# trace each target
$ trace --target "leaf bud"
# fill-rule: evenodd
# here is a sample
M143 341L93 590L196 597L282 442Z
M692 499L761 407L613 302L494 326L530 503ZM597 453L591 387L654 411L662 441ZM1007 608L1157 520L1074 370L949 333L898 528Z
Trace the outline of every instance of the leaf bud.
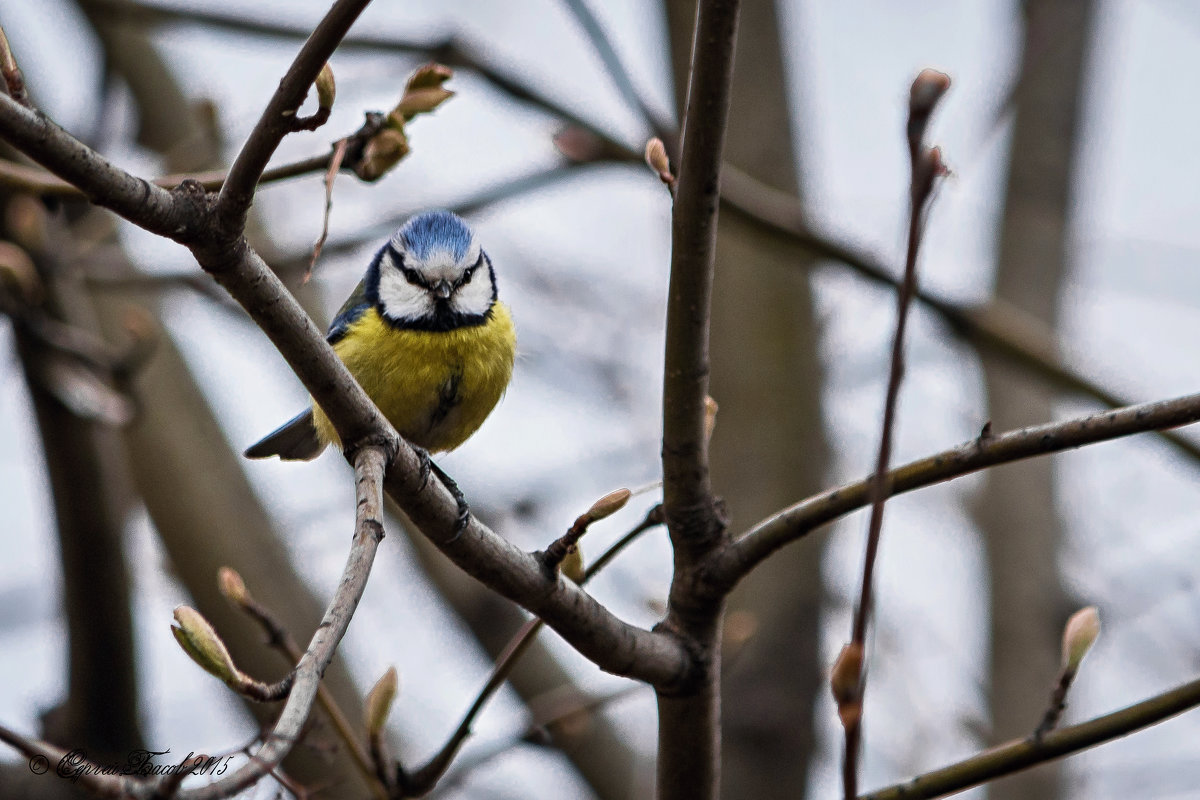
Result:
M237 685L241 677L226 647L209 622L195 609L181 605L174 610L174 618L179 625L171 628L173 635L184 651L203 669L229 685Z
M1078 611L1070 617L1064 629L1062 645L1062 668L1065 673L1074 674L1078 669L1083 659L1091 649L1099 635L1101 627L1099 614L1096 606L1088 606Z
M383 730L390 712L395 697L398 691L398 674L395 667L390 667L371 689L365 701L366 715L366 722L369 735L373 737L378 736Z

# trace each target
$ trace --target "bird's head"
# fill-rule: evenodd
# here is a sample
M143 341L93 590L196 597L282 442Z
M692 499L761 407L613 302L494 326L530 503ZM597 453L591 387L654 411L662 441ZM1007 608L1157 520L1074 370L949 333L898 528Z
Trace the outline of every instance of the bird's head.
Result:
M391 238L381 251L368 277L381 313L391 321L404 326L433 330L445 330L484 322L497 296L494 273L490 260L465 222L448 211L431 211L412 216Z

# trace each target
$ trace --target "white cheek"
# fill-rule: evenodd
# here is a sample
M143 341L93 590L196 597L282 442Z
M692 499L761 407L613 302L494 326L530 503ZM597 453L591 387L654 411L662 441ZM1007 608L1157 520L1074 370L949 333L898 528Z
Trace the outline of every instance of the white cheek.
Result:
M424 290L410 283L396 269L386 269L381 272L378 290L380 302L386 315L391 319L417 318L432 312L431 298Z
M462 313L478 315L487 312L492 303L492 287L485 269L486 265L481 265L472 276L472 280L460 288L454 295L454 305L456 310Z

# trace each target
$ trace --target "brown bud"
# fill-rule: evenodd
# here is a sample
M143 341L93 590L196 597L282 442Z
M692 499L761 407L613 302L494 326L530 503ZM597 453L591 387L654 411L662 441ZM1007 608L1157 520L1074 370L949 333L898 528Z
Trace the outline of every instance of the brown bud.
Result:
M843 706L857 701L859 694L864 655L862 645L852 642L844 646L835 661L831 673L830 685L833 696L840 710Z
M435 62L431 62L415 70L409 78L406 84L406 90L417 90L441 86L441 84L452 78L454 74L452 69L444 65Z
M670 166L668 157L664 143L660 138L654 137L647 142L644 155L646 162L651 169L660 175L670 175Z
M719 409L718 403L710 396L705 396L705 403L704 433L706 442L710 441L714 430L717 413Z
M410 151L404 132L393 127L387 127L370 139L365 147L362 160L355 168L356 173L364 181L375 181L392 169Z
M589 522L595 522L607 518L625 506L632 495L631 491L625 487L609 493L595 502L586 513Z
M935 105L950 87L951 79L947 74L927 68L920 73L913 82L910 92L910 112L919 115L927 115L931 113Z
M408 80L401 100L390 115L404 123L419 114L432 112L455 93L445 88L441 85L453 76L453 71L443 65L432 63L417 69Z
M245 603L249 596L248 591L240 574L228 566L222 566L218 572L218 584L220 592L226 599L239 606Z

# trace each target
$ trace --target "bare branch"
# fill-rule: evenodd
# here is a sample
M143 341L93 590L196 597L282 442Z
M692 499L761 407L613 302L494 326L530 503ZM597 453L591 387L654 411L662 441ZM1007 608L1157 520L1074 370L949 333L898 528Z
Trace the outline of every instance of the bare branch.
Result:
M890 496L961 477L991 466L1119 438L1134 434L1186 425L1200 421L1200 393L1020 429L996 435L989 433L950 449L890 470L885 483ZM727 591L774 551L818 527L869 504L870 479L864 479L812 496L756 524L734 542L715 555L706 577L714 583L714 591Z
M434 787L450 766L455 756L470 733L475 720L493 695L503 686L521 656L525 652L545 623L535 618L526 622L504 649L494 666L491 674L458 726L440 750L424 765L409 775L402 774L406 791L418 796L426 793ZM657 505L650 510L642 521L606 550L586 571L579 585L584 585L644 532L663 523L662 506Z
M1196 680L1123 709L1085 722L1047 733L1040 741L1032 737L1014 741L992 748L955 764L916 777L906 782L860 796L857 800L916 800L946 796L1085 749L1120 738L1200 706L1200 680Z
M297 129L297 112L326 62L370 0L337 0L301 48L234 162L216 200L215 214L226 230L241 231L259 179L283 137Z
M722 509L712 494L709 471L709 336L722 155L729 112L739 8L739 0L701 0L698 8L681 151L672 218L672 260L668 298L663 391L663 504L675 557L667 617L661 628L677 632L698 655L691 687L683 693L658 691L659 741L657 781L660 800L716 798L719 788L720 742L720 618L724 595L707 595L696 574L710 554L725 542L726 523Z
M642 120L650 129L653 135L664 141L674 141L677 137L674 125L663 119L648 106L644 98L634 85L626 66L617 53L611 40L585 0L562 0L583 29L594 49L603 63L608 74L627 105L638 113Z
M844 690L839 697L839 713L845 732L845 750L843 766L843 784L846 800L852 800L857 793L857 766L860 747L865 685L863 669L867 628L872 608L873 575L881 535L885 503L889 495L885 482L888 477L898 395L905 369L904 350L908 313L917 284L916 266L925 212L935 181L942 169L937 149L926 149L923 143L925 129L936 104L949 86L949 76L926 69L912 83L907 131L911 171L910 213L905 267L897 298L897 317L890 362L878 456L871 486L871 508L861 581L860 597L854 614L851 640L844 653L852 656L838 661L841 665L855 665L857 675L841 676Z
M186 800L219 800L250 787L279 764L298 739L312 709L321 677L346 631L364 591L377 548L384 535L382 520L382 485L386 462L386 451L380 447L366 447L357 451L355 458L355 475L357 507L355 529L351 550L337 590L307 649L294 670L294 684L274 729L247 765L209 785L179 793Z
M290 667L294 668L303 657L303 653L291 634L273 612L251 595L238 572L224 566L218 576L222 593L231 603L261 626L267 636L267 644L284 655ZM317 700L329 718L339 737L346 746L357 767L369 783L376 784L376 776L369 756L356 735L345 713L337 703L332 693L322 682L318 686Z
M183 231L183 217L172 193L124 171L70 135L39 111L24 107L7 95L0 95L0 136L59 177L73 184L94 204L110 209L152 232L178 241Z
M1030 371L1064 389L1091 397L1113 409L1131 405L1133 401L1108 390L1062 361L1052 335L1041 322L1002 300L994 298L984 305L966 308L917 286L915 299L934 312L948 324L951 331L973 345L994 350ZM886 266L866 252L813 229L807 222L804 207L798 199L756 179L727 163L723 168L721 201L724 209L731 210L766 229L790 239L811 253L847 266L872 282L898 288L900 281ZM1159 431L1160 435L1192 460L1200 463L1200 446L1172 431Z
M557 571L563 563L568 554L573 550L592 524L608 517L623 508L633 494L630 490L623 488L608 494L597 501L585 512L578 517L566 532L538 555L545 569L551 572ZM574 580L580 581L583 575L567 575Z
M738 0L701 2L696 37L706 45L695 49L672 223L672 260L668 302L664 376L663 459L664 505L673 541L683 532L687 540L675 541L676 548L705 550L721 532L712 517L705 422L705 404L709 382L708 340L722 151L728 114L738 10Z

